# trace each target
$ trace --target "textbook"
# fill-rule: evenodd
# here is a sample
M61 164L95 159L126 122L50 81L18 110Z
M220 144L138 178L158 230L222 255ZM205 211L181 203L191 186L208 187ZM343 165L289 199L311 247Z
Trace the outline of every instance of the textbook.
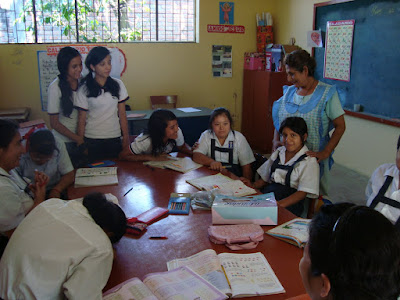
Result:
M170 157L172 158L166 161L149 161L142 163L145 165L152 166L150 167L164 168L171 169L182 173L186 173L188 172L196 169L202 167L202 165L194 162L193 161L190 157L186 157L180 158Z
M220 173L219 174L207 176L189 180L185 181L194 186L200 190L204 190L209 191L213 189L219 189L221 194L236 196L238 197L243 196L251 195L257 193L257 191L245 185L242 181L238 180L234 180Z
M167 263L168 270L172 270L183 266L187 266L228 296L234 298L252 296L268 295L273 294L284 293L285 291L265 257L261 252L246 254L223 253L217 254L213 249L207 249L187 258L175 259Z
M296 218L267 231L266 233L277 238L299 247L300 248L304 248L309 238L308 229L311 219Z
M99 167L97 168L81 168L77 169L75 176L75 183L74 187L83 187L96 186L111 185L118 184L117 167Z
M187 267L181 267L171 271L147 274L142 281L136 277L128 280L107 291L103 295L103 300L152 300L175 299L193 299L216 300L228 299L224 294L207 281Z

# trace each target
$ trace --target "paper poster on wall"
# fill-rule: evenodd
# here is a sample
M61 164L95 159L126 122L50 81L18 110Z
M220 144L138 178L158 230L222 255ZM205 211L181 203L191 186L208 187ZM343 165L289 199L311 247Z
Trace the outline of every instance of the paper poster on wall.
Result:
M232 77L232 46L220 45L213 45L212 48L212 72L214 77Z
M37 51L38 67L39 74L40 94L42 107L42 111L47 111L48 93L48 87L58 75L59 71L57 67L57 55L60 49L67 45L63 45L61 46L48 46L46 51ZM117 78L120 78L124 72L126 68L126 62L125 55L121 49L114 47L106 47L110 50L112 59L112 70L110 76ZM88 72L88 71L84 64L85 59L90 49L99 45L90 45L86 46L80 45L69 45L75 48L81 53L82 57L83 67L82 76L85 76Z
M327 21L327 28L325 52L324 78L326 78L344 81L350 81L351 60L353 39L354 27L355 20L344 20L340 21Z
M311 48L314 47L322 47L322 39L321 30L313 30L307 32L307 46Z
M219 7L220 13L220 24L230 25L234 24L234 2L219 2L220 9Z

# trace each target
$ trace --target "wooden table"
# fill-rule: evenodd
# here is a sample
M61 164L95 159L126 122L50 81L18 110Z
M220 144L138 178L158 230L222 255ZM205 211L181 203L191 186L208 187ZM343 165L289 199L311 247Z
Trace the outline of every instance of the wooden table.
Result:
M168 109L175 114L178 120L179 127L181 128L187 144L192 145L199 139L201 133L207 129L210 115L212 110L208 108L204 107L194 107L201 111L187 113L182 111L178 109ZM134 118L128 117L128 122L129 126L130 135L138 135L147 129L147 124L151 114L152 114L153 110L136 110L132 111L127 111L127 117L131 114L145 114L145 116L141 118Z
M206 231L211 222L211 211L191 211L189 215L170 215L150 225L142 236L138 237L126 234L115 246L116 254L110 278L104 290L108 289L132 277L143 279L144 275L154 272L167 271L167 261L177 258L187 257L206 249L213 249L217 252L248 253L261 252L265 255L287 293L260 297L252 297L252 299L283 299L305 293L298 269L298 264L302 256L302 250L292 245L267 235L257 248L250 250L232 251L223 245L217 245L210 242ZM158 169L148 167L139 162L118 162L118 171L119 185L70 189L69 194L70 198L82 197L89 192L96 191L113 194L118 197L127 217L133 217L155 206L167 207L171 192L194 192L198 190L185 182L187 180L216 173L205 167L184 174L170 170ZM278 223L283 223L296 217L284 208L279 208ZM167 236L168 240L150 240L149 236ZM133 188L125 197L123 196L132 186ZM263 226L263 229L268 230L272 226Z

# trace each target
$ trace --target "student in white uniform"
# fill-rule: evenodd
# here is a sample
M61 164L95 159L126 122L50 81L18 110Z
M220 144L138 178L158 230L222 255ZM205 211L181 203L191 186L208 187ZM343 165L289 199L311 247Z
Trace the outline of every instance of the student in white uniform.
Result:
M15 170L20 175L32 181L34 180L35 172L37 170L43 172L50 178L47 187L46 198L57 198L68 199L66 190L74 181L74 169L64 143L53 136L52 132L46 129L36 131L29 136L27 143L27 148L28 152L22 155L19 166Z
M7 246L0 263L0 298L8 299L102 299L102 290L105 286L111 273L113 258L113 252L112 243L119 241L126 231L126 216L119 206L106 200L105 196L100 193L93 193L86 196L83 200L74 200L66 201L54 198L46 201L37 207L27 216L14 233Z
M330 299L335 300L396 300L400 294L400 232L380 213L366 206L358 206L348 203L340 203L331 205L324 205L312 221L309 228L309 238L299 265L299 270L305 289L312 300Z
M400 135L397 142L396 163L389 163L379 166L373 173L366 188L367 205L379 211L400 229Z
M11 235L16 227L33 208L45 200L46 186L48 179L46 175L40 172L35 172L35 179L30 185L21 178L16 178L10 174L10 171L19 165L19 161L21 156L25 151L21 141L21 137L18 130L18 124L10 120L0 119L0 210L0 235L3 247ZM0 246L0 256L2 251Z
M79 88L76 100L74 104L79 110L78 123L78 135L85 139L85 144L88 148L88 158L90 162L101 160L107 158L117 158L122 149L129 146L129 136L127 118L125 110L125 103L129 98L126 88L122 81L118 79L110 77L111 69L111 58L110 51L104 47L99 46L91 49L85 61L85 64L89 71L88 75L83 79L83 85Z
M183 134L178 125L177 119L174 113L165 109L156 109L149 118L147 132L141 134L126 148L120 153L120 159L132 161L153 161L157 160L160 161L167 160L169 156L168 153L172 152L176 148L180 152L192 155L191 149L185 142Z
M319 166L315 157L307 156L308 147L304 144L307 138L307 125L303 119L299 117L288 117L283 121L279 130L279 134L283 137L283 142L284 146L279 147L271 156L257 171L261 178L253 183L246 180L242 180L248 185L254 188L261 189L262 193L274 192L276 200L284 207L300 217L304 209L304 200L307 196L310 198L318 198L319 192Z
M251 163L255 161L253 153L245 137L240 132L232 130L233 122L230 112L225 108L220 107L213 110L210 117L209 125L209 129L203 132L200 137L198 148L193 151L193 160L198 163L208 166L213 170L222 171L223 168L226 168L237 176L242 176L250 180L252 177Z
M50 119L50 124L53 129L53 134L65 143L74 166L78 167L81 155L77 146L84 144L84 139L77 134L78 112L73 105L76 97L82 70L82 59L80 53L74 48L68 46L61 49L57 56L57 65L60 73L56 79L51 83L48 89L48 105L47 109Z

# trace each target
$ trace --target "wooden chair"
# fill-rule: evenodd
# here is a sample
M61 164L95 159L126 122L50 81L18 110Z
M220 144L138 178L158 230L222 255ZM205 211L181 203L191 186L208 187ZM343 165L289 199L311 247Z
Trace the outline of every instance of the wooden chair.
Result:
M176 108L177 101L178 97L177 95L168 95L166 96L150 96L151 103L152 107L152 109L155 109L161 107L163 108L168 107Z

